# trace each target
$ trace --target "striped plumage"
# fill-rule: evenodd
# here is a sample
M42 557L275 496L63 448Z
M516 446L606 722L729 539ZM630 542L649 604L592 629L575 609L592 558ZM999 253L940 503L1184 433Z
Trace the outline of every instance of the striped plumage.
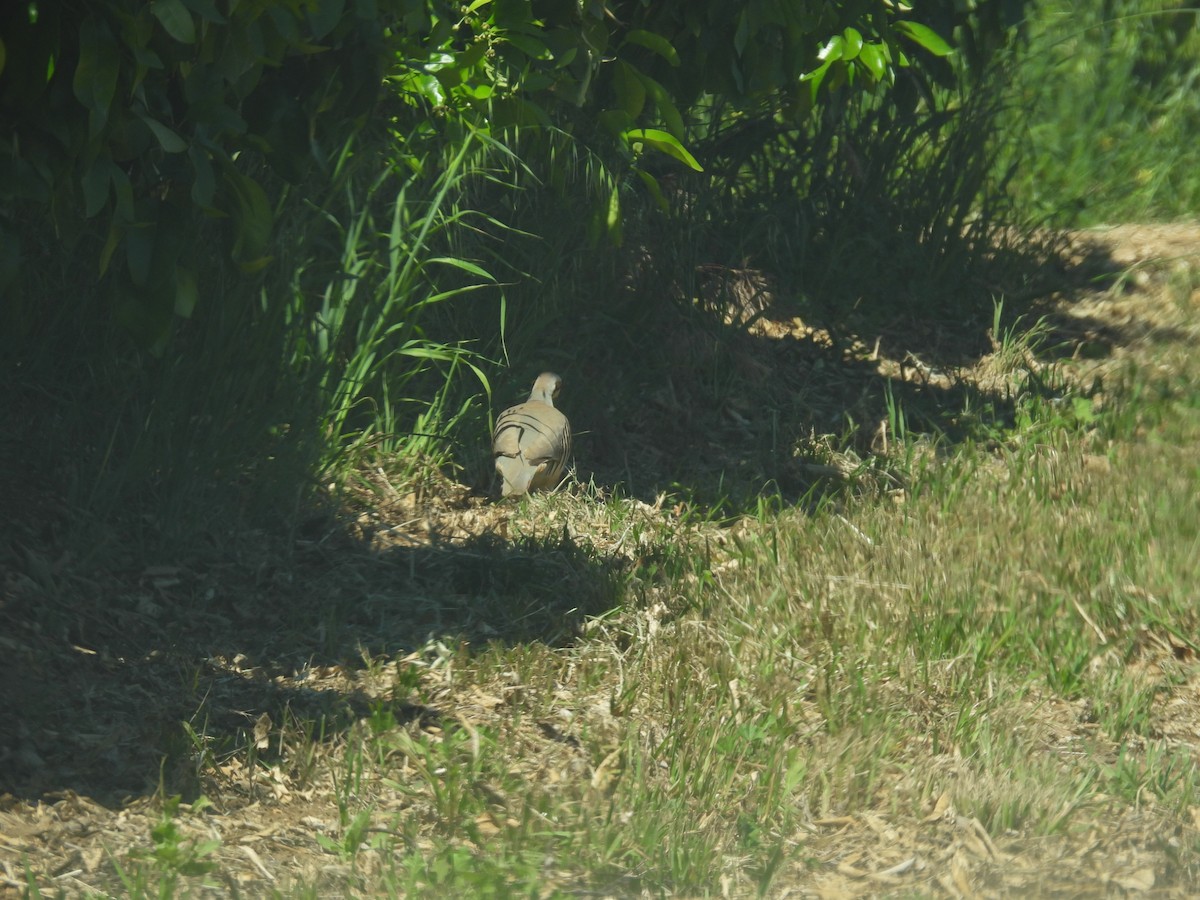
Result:
M524 494L532 490L555 487L560 480L571 451L572 434L568 419L553 406L563 381L557 374L546 372L538 377L527 401L505 410L497 420L493 436L493 449L496 470L502 481L502 495L506 497Z

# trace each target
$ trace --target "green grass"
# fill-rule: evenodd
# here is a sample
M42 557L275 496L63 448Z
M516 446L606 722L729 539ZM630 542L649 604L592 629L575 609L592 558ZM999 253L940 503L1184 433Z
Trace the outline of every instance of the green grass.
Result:
M1193 217L1200 204L1200 153L1193 138L1200 121L1200 36L1196 9L1160 2L1066 3L1044 0L1030 14L1027 46L1019 53L1016 71L1015 138L1025 158L1012 187L1024 207L1061 226Z
M717 523L691 510L580 491L537 497L497 511L519 553L512 569L483 567L482 546L458 551L475 612L456 639L447 633L411 653L363 649L361 660L279 680L371 698L351 716L283 710L262 741L246 730L222 744L202 717L192 717L200 804L154 801L144 849L112 847L112 891L181 896L240 878L241 891L281 897L459 895L772 895L788 890L878 885L898 896L945 896L945 879L980 890L1044 897L1152 876L1167 896L1186 891L1200 872L1200 846L1190 829L1200 778L1184 739L1200 718L1188 687L1194 666L1200 525L1195 510L1200 474L1191 451L1200 435L1200 368L1169 344L1144 346L1108 378L1104 403L1077 415L1075 380L1090 363L1057 363L1063 403L1024 394L1015 424L996 431L993 440L910 453L898 428L890 471L902 484L801 509L764 503L759 512ZM567 610L600 570L610 582L569 636L542 622L554 640L505 639L505 619L533 601ZM341 570L366 593L399 599L439 583L387 562L386 556ZM1007 330L989 366L1017 380L1046 328ZM329 592L320 577L301 595L331 611L330 629L370 599ZM287 839L250 844L275 879L268 883L236 849L242 820ZM1134 848L1106 859L1076 855L1097 842Z
M365 449L427 463L444 463L447 458L447 435L466 408L447 408L460 369L474 374L486 395L491 387L469 340L441 341L429 335L427 322L435 306L461 302L474 292L495 287L495 277L473 261L440 252L453 242L453 231L475 227L471 220L488 218L460 205L471 178L479 178L488 152L498 152L493 141L468 133L441 159L436 175L421 180L387 168L365 186L352 176L335 173L334 181L346 180L344 195L332 197L326 209L305 209L298 226L285 233L286 246L301 260L290 284L275 285L291 296L271 296L270 302L287 307L292 322L290 367L297 373L314 379L326 442L325 467L350 468ZM340 242L335 266L322 256L328 242ZM397 137L391 143L403 147L406 142Z
M742 521L726 532L718 563L697 578L668 578L654 593L684 601L678 616L628 611L617 622L642 629L619 655L602 652L617 635L564 650L521 677L559 686L587 771L598 772L615 751L622 767L606 797L595 797L586 784L545 793L528 777L499 792L539 804L553 834L509 824L485 843L489 865L531 845L560 862L563 883L604 884L607 871L623 873L625 887L687 894L715 889L725 876L747 891L776 877L787 885L807 819L880 815L898 823L921 818L944 789L957 809L1013 849L1099 825L1110 796L1169 822L1192 806L1198 775L1150 724L1170 685L1143 683L1123 668L1139 658L1141 636L1164 626L1193 634L1198 471L1180 460L1200 432L1200 417L1146 407L1129 423L1047 417L1044 406L1000 453L928 472L900 500L857 505L850 514L785 512ZM630 692L615 723L590 707L597 682ZM476 679L502 665L499 648L460 659ZM432 852L450 880L461 846L439 841ZM482 759L511 760L519 753L500 731ZM1140 435L1141 420L1170 420L1159 440ZM440 824L453 813L429 786ZM412 890L430 886L428 870L417 868ZM1086 468L1093 456L1110 462L1101 476ZM1199 860L1190 854L1178 864L1193 873ZM586 738L591 727L607 734L594 745ZM1194 370L1180 389L1196 391ZM534 703L534 717L556 715Z

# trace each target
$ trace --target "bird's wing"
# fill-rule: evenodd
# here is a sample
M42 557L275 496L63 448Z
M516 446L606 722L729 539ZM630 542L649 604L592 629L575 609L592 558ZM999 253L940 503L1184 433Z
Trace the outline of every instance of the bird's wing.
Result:
M550 405L536 402L526 402L504 412L497 422L492 448L496 454L506 456L518 456L527 463L535 465L547 461L563 461L570 447L570 427L564 415Z

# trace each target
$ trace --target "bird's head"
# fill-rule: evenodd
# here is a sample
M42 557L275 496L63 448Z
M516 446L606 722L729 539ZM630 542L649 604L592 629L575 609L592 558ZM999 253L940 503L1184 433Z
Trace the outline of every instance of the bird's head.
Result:
M529 400L539 400L553 406L553 401L559 396L563 379L554 372L544 372L536 379Z

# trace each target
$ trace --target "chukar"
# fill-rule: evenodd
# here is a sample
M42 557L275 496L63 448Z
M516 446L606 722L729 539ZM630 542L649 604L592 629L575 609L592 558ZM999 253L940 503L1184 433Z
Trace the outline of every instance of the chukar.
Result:
M558 484L571 449L572 435L568 419L552 405L561 388L562 380L557 374L545 372L536 379L528 400L504 411L497 419L492 442L496 470L502 480L503 497L518 496L539 488L552 488Z

